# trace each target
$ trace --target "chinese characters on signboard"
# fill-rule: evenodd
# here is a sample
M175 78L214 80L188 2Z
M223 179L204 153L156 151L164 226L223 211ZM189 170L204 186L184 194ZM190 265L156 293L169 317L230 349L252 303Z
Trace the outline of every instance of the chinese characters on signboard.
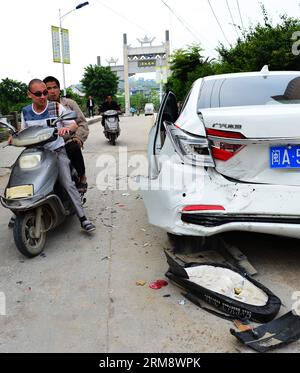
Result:
M149 67L156 66L156 60L154 59L149 59L145 60L139 60L138 63L138 67Z
M64 63L66 64L70 64L70 55L69 38L69 31L66 29L62 29L62 48L64 59Z
M56 62L61 63L60 40L59 29L60 28L55 26L51 26L52 40L53 57L53 61ZM69 31L66 29L61 29L62 46L63 62L66 64L70 64L70 57L69 36Z
M61 62L60 49L59 28L58 27L52 26L51 25L52 41L53 59L54 62L58 62L59 63Z

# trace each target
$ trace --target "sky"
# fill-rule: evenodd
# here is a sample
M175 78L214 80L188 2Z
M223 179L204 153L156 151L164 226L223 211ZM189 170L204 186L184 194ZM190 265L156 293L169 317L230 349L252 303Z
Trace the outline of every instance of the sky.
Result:
M165 39L165 30L170 30L171 50L182 48L192 44L201 42L205 56L216 57L215 49L220 42L227 46L235 43L239 30L235 25L246 28L263 20L260 3L264 4L275 25L280 15L285 13L296 18L300 17L299 0L162 0L90 0L89 5L74 11L63 18L62 26L69 30L71 64L65 66L66 86L79 83L82 78L85 66L97 64L97 56L101 56L101 63L105 66L111 57L118 58L118 64L123 64L123 34L126 33L128 42L132 47L140 45L137 39L145 36L156 37L152 45L160 45ZM0 79L9 78L27 83L34 78L43 78L48 75L54 75L62 82L62 64L53 62L51 31L51 26L59 26L59 8L63 16L85 0L43 0L0 0L0 33L1 37L0 58ZM151 73L143 77L153 78ZM214 12L218 20L218 25Z

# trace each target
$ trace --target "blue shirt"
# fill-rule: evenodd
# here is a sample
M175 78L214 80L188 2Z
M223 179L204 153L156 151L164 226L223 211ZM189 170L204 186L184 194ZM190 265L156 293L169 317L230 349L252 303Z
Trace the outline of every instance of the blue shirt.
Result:
M67 111L60 103L56 102L50 102L48 101L47 105L44 111L39 113L34 110L32 104L27 106L22 109L21 118L21 129L25 129L25 128L33 126L37 126L48 127L48 124L59 116L63 113ZM51 150L55 150L65 145L64 138L59 136L56 140L51 142L44 145L45 148ZM59 122L55 125L59 128L63 126L63 122Z

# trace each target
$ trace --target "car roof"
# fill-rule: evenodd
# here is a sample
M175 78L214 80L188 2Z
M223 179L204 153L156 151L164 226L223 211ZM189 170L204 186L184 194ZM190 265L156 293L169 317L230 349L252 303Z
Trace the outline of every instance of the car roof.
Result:
M254 76L252 77L259 76L272 76L293 75L300 76L300 71L271 71L267 72L250 72L234 73L215 75L209 76L202 78L198 79L198 80L202 79L207 80L215 80L222 79L247 77Z

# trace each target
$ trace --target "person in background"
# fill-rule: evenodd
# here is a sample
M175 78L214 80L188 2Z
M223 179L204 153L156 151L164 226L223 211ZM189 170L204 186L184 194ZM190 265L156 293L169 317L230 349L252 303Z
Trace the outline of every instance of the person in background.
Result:
M94 115L94 101L92 97L93 96L88 96L87 105L87 109L89 117L93 117Z
M102 121L101 121L103 128L105 125L104 118L103 114L105 111L112 110L120 111L120 107L116 101L113 101L111 94L106 97L106 99L102 104L100 108L100 113L102 116Z
M51 76L47 76L43 81L46 85L48 92L48 100L61 103L65 108L71 111L75 111L77 114L76 122L78 126L78 128L72 136L68 135L64 136L65 144L65 148L68 156L73 166L76 170L78 175L79 180L77 184L77 188L80 193L85 193L88 187L86 173L85 168L85 164L82 152L83 145L87 138L88 138L89 132L88 124L84 115L78 105L74 100L68 98L62 97L61 98L60 83L57 78Z
M131 113L133 117L136 112L136 109L133 107L130 108L130 113Z
M87 232L91 232L95 230L95 226L93 224L85 215L80 196L71 176L70 166L70 162L65 149L65 143L63 137L71 132L76 132L78 128L77 122L73 121L65 121L57 123L58 131L58 136L56 140L44 145L45 148L55 153L57 157L58 165L59 181L68 194L74 206L77 215L80 221L81 227ZM21 118L21 129L33 126L46 126L60 115L67 111L60 103L52 101L48 101L48 91L44 82L39 79L34 79L29 82L27 96L32 100L32 104L27 106L22 109Z

